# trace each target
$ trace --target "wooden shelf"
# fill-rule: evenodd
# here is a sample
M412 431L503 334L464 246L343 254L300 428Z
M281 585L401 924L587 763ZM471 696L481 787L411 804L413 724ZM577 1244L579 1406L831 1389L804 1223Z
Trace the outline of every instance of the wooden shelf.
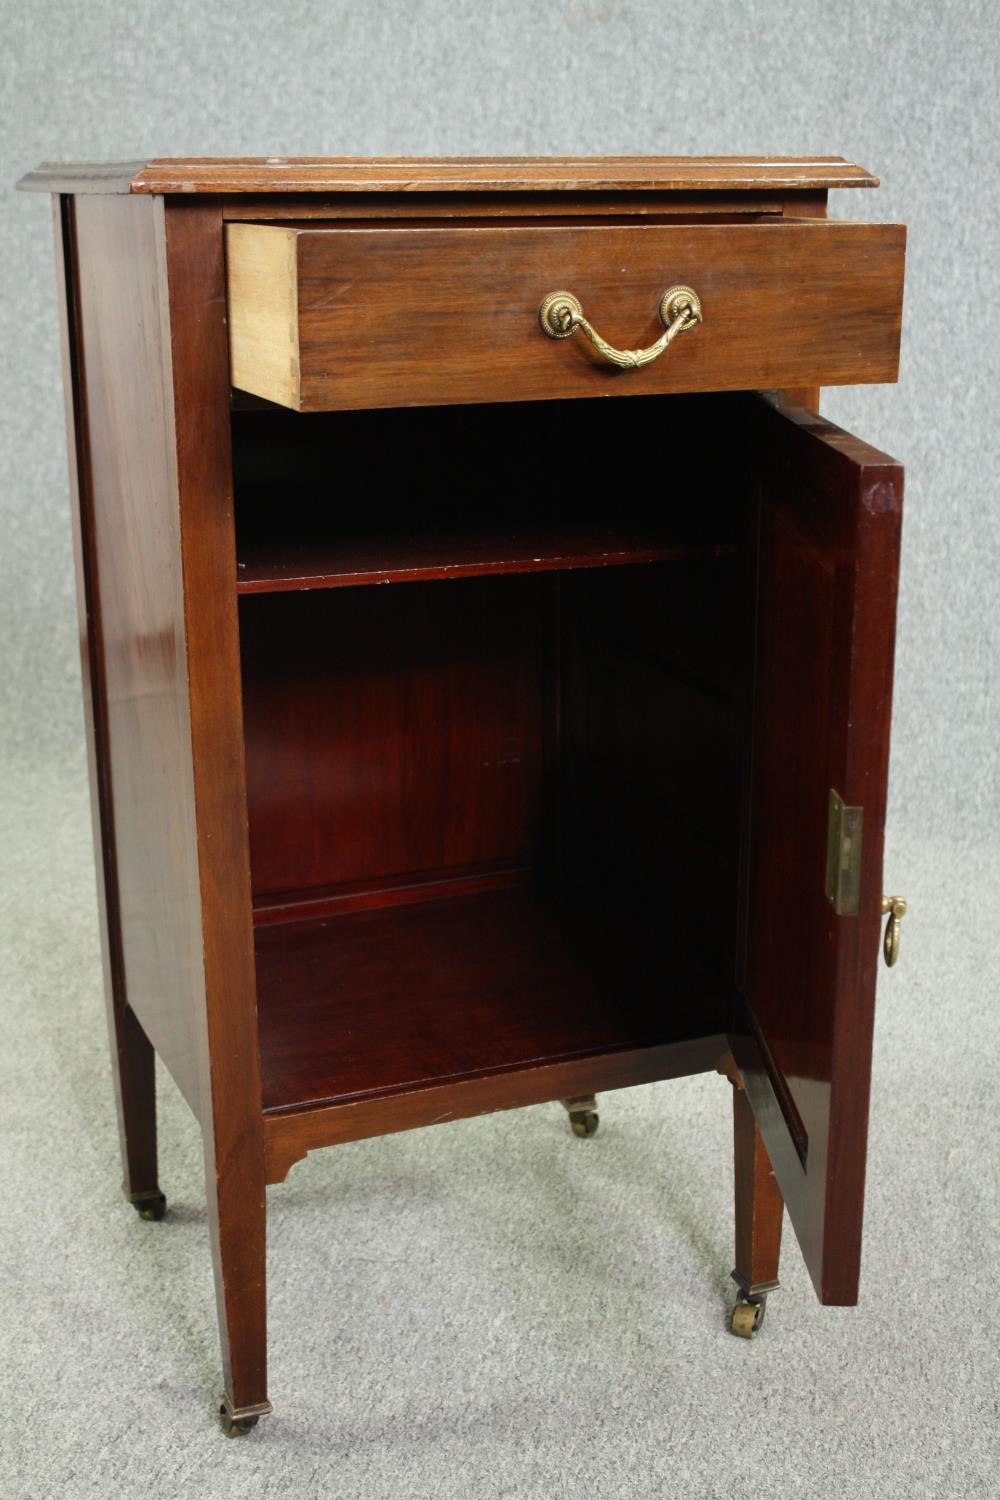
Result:
M719 410L697 397L635 398L623 403L553 402L487 406L434 407L306 414L275 410L232 413L238 594L244 595L398 582L611 567L728 554L743 535L747 493L736 463L741 444L735 440L718 450ZM632 459L667 431L677 435L661 491L635 492L626 480ZM733 425L743 408L740 399L721 397ZM711 467L702 461L706 446L714 453Z
M388 537L381 533L315 541L305 538L254 540L242 547L238 562L237 593L248 594L349 586L630 565L696 556L720 556L733 548L683 543L648 524L613 526L585 522L491 529L451 528L397 533Z
M324 920L264 926L256 931L259 1026L264 1108L272 1112L394 1094L455 1080L519 1070L572 1057L592 1056L677 1042L722 1030L721 1003L713 981L684 974L673 945L668 958L645 924L564 909L534 886L357 912Z

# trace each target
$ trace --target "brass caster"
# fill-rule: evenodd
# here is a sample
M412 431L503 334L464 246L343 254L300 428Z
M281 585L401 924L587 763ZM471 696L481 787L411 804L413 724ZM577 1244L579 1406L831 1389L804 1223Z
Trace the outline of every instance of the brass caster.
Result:
M228 1437L235 1437L249 1433L257 1424L259 1419L257 1415L237 1418L229 1415L227 1406L223 1402L220 1406L220 1414L224 1434Z
M141 1219L148 1221L159 1221L163 1219L166 1213L166 1198L161 1192L157 1194L134 1201L133 1206Z
M741 1295L733 1310L730 1326L731 1331L734 1335L748 1339L754 1338L763 1324L766 1307L766 1293L756 1298L748 1298Z
M599 1126L599 1115L597 1111L597 1100L593 1095L565 1099L561 1102L568 1113L571 1127L574 1134L582 1138L590 1137L596 1134Z
M570 1113L570 1123L573 1133L579 1137L584 1138L591 1137L596 1134L599 1127L599 1114L595 1111L575 1111Z

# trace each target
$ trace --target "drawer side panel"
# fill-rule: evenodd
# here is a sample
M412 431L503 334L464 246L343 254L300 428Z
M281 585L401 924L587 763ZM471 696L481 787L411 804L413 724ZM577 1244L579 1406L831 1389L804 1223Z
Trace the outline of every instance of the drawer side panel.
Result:
M299 365L296 249L298 237L293 231L277 225L262 235L258 226L232 225L226 231L229 342L231 381L234 386L284 406L297 407L299 399Z

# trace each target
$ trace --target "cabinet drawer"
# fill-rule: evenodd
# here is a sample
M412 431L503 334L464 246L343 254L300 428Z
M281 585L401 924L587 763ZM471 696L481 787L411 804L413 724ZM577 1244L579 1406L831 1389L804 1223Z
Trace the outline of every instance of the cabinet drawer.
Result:
M226 229L231 378L235 387L296 410L319 410L707 390L777 388L893 381L897 376L905 239L905 227L815 220L743 224L597 224L333 227L232 223ZM611 365L580 329L564 338L546 337L539 320L539 305L554 291L572 292L595 331L617 349L646 349L665 332L659 306L665 292L676 284L693 288L701 301L702 321L684 329L654 361L636 369Z

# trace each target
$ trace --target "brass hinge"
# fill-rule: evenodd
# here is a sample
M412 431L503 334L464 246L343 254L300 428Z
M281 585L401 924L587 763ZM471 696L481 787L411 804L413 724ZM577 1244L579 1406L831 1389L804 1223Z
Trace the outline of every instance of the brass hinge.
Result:
M857 915L859 908L863 819L864 807L847 805L832 787L829 794L828 829L826 860L826 894L838 915Z

